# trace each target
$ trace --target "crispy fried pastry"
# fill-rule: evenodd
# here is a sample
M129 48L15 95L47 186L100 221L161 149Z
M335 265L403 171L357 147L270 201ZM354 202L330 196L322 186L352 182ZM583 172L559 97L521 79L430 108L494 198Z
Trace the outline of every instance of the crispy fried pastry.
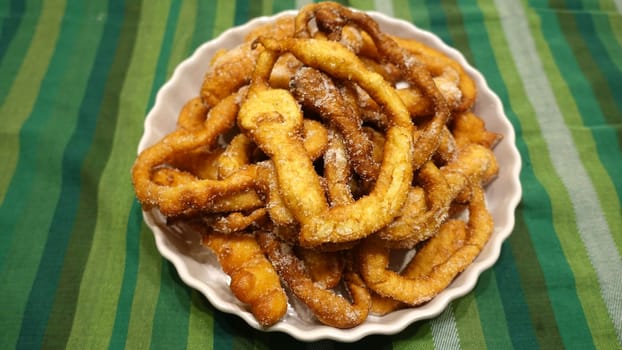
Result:
M251 311L262 326L269 326L279 321L284 315L287 309L287 297L280 283L279 276L272 265L265 257L254 236L249 234L223 234L211 232L204 235L203 244L214 251L222 268L231 278L230 287L234 295L241 301L249 305Z
M469 217L468 228L451 220L443 224L438 234L428 240L422 249L418 252L402 274L388 269L390 249L372 239L367 239L359 247L358 255L359 267L362 277L369 288L379 295L391 298L412 306L421 304L431 299L448 286L458 274L464 270L477 256L492 233L494 227L491 216L486 207L482 187L474 186L469 207Z
M258 242L287 285L297 298L305 304L322 323L338 328L351 328L363 322L367 317L371 303L369 292L359 276L354 271L346 271L344 276L347 289L352 299L352 303L344 297L313 282L312 278L308 275L301 261L294 254L291 247L279 241L269 232L258 232Z
M484 187L495 178L499 170L493 150L501 136L487 129L482 119L472 112L478 90L460 63L421 42L385 34L370 16L330 1L304 6L296 16L285 17L252 30L238 46L221 50L213 56L196 97L189 100L178 113L176 129L139 154L132 169L132 180L138 199L145 210L158 210L170 225L201 232L205 246L214 251L224 272L231 277L231 292L248 307L261 326L267 327L281 320L288 306L287 295L300 300L322 324L348 329L364 322L369 313L383 315L399 308L416 306L433 298L475 259L492 233L493 223L484 198ZM407 249L402 268L389 267L389 260Z

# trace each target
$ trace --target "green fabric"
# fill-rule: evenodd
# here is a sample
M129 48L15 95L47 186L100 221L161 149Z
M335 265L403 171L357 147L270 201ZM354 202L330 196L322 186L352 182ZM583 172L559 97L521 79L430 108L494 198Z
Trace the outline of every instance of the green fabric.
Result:
M155 348L170 349L271 349L277 347L328 349L431 349L436 348L495 349L622 348L622 0L549 0L339 1L352 7L381 11L431 31L460 51L483 75L502 101L517 134L516 144L523 160L520 178L523 189L514 231L503 245L499 262L482 274L474 291L453 302L435 319L416 322L394 336L372 335L350 345L326 340L306 344L282 333L255 331L238 317L217 311L201 294L182 283L173 265L161 257L135 198L129 176L144 121L158 91L179 63L204 42L249 19L302 6L310 1L276 0L253 1L29 0L1 0L0 5L0 294L0 349L22 348L129 349Z

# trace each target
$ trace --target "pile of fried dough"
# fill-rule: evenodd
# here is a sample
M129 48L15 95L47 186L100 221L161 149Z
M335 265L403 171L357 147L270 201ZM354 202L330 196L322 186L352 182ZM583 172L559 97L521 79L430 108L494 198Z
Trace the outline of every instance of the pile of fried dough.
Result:
M498 166L492 149L502 136L487 130L482 120L472 112L477 90L475 84L457 61L418 41L385 34L369 15L329 1L304 7L295 15L254 29L239 46L219 52L209 64L200 92L181 109L175 130L138 155L131 173L137 197L145 210L160 210L169 224L202 233L203 245L214 252L224 272L230 276L230 289L265 328L282 320L292 297L304 305L320 323L343 329L359 325L371 314L379 315L425 303L446 288L477 256L493 232L493 221L485 202L484 187L497 176ZM409 257L401 264L395 264L395 256Z

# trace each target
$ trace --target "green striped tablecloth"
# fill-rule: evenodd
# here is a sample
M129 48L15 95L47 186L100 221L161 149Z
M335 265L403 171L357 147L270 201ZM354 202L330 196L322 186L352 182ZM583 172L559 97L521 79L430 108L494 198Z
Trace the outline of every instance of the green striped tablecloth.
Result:
M438 318L415 323L395 336L373 335L351 345L327 341L305 344L283 334L255 331L239 318L215 310L204 297L181 282L174 268L157 253L151 232L145 226L128 177L146 113L154 103L155 94L177 64L203 42L251 18L302 6L306 1L266 1L4 0L0 2L0 349L20 348L135 349L274 348L278 343L295 348L354 348L401 349L430 348L613 349L622 347L622 0L539 0L349 1L346 5L379 11L407 20L433 32L460 51L485 77L501 99L517 134L517 146L524 162L520 178L525 193L516 213L516 226L495 266L483 274L473 292L453 302Z

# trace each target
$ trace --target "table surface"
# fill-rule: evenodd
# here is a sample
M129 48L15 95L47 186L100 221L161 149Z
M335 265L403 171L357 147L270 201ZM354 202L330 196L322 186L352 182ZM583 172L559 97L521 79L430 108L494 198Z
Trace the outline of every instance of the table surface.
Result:
M384 349L439 348L495 349L622 348L622 0L423 1L350 1L347 5L366 10L375 10L406 20L431 31L462 52L472 65L481 71L501 99L516 134L523 165L520 177L524 195L517 209L515 230L503 246L499 261L482 275L473 291L452 303L438 318L415 323L394 336L372 335L350 345L327 340L305 344L281 333L255 331L237 316L216 311L201 294L181 282L173 266L158 254L151 231L144 224L129 176L145 117L160 86L170 77L174 67L204 42L252 18L302 6L305 1L162 1L0 0L0 330L0 348L130 348L217 348L273 348L276 344L317 349L373 347Z

